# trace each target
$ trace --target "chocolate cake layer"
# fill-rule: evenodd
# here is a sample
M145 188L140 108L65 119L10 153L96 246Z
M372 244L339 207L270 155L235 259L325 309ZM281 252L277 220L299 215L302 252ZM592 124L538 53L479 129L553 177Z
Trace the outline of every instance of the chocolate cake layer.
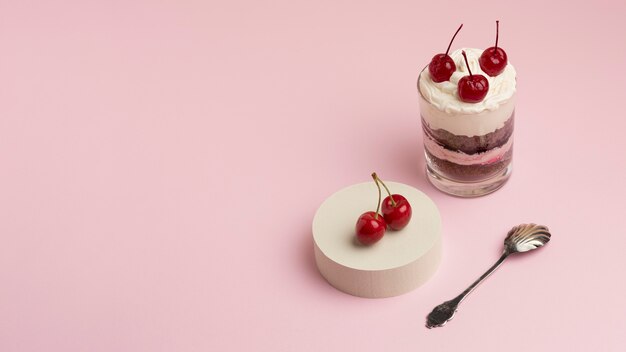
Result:
M425 134L428 135L440 145L449 150L456 151L460 151L466 154L472 154L485 152L496 147L502 147L513 133L514 127L514 111L510 118L505 122L504 126L493 132L480 136L474 136L470 137L466 136L456 135L442 129L436 130L431 129L422 117L422 124Z
M481 181L482 180L488 179L503 171L511 163L513 148L511 147L498 162L487 164L462 165L438 158L433 155L425 148L426 157L430 160L430 165L434 168L436 172L456 181L465 182Z

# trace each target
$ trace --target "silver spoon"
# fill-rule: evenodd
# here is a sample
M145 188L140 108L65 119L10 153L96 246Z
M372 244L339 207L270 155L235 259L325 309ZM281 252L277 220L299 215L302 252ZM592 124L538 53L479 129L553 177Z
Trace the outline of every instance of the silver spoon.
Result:
M533 224L521 224L511 229L508 233L504 241L504 248L503 253L496 263L490 268L477 280L458 296L435 307L431 313L427 316L426 327L428 328L439 327L444 325L453 318L457 310L458 306L465 298L470 293L485 279L502 264L507 257L512 254L530 251L543 246L550 240L551 236L547 227L545 226Z

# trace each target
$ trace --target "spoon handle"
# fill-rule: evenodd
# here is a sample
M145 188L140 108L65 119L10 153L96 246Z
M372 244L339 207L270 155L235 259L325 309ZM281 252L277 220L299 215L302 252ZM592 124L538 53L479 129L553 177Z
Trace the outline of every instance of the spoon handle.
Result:
M430 328L443 326L447 322L452 319L456 312L459 304L464 300L466 296L470 293L483 281L503 263L510 253L506 250L497 261L483 274L479 278L460 294L453 299L445 302L435 307L431 313L427 317L426 327Z

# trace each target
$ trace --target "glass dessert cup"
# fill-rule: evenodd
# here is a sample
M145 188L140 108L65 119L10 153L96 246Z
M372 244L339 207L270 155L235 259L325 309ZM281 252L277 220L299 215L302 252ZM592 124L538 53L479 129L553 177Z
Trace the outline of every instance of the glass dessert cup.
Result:
M451 195L462 197L478 197L494 192L504 185L512 173L512 162L515 94L495 110L488 110L477 113L447 113L439 109L424 98L418 81L418 88L420 103L420 112L423 130L424 148L427 178L436 188Z

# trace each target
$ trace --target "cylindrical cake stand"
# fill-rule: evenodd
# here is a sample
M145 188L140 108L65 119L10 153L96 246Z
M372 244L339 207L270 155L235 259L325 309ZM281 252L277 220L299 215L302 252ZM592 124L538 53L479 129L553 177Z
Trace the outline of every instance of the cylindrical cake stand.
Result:
M404 184L393 182L385 182L393 193L405 196L411 205L413 212L412 218L408 225L400 231L388 231L380 241L370 246L363 246L356 240L355 225L358 218L363 212L375 210L378 197L378 189L373 181L350 186L339 191L326 199L316 212L312 227L316 263L321 274L332 286L344 292L357 296L371 298L391 297L409 292L426 282L437 270L441 257L441 221L439 211L431 199L419 190Z

